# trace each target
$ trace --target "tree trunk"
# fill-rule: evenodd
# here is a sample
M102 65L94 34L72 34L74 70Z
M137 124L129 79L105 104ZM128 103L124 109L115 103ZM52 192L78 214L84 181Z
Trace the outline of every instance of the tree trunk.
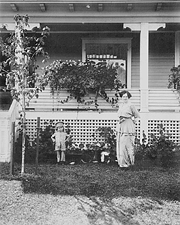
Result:
M25 142L26 138L26 119L25 104L25 94L23 91L23 99L22 103L23 117L23 123L22 138L22 163L21 170L21 174L24 174L25 170L25 146L26 142L25 144L26 140Z

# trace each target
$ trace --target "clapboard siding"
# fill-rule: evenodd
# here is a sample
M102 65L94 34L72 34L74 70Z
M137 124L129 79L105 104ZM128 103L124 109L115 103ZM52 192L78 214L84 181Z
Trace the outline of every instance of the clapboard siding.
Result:
M148 103L150 112L152 110L164 110L168 111L173 110L180 110L180 107L179 96L177 92L177 91L169 89L149 89L149 96Z
M77 103L76 99L72 98L67 102L64 103L60 102L66 99L66 98L69 94L67 91L63 90L58 93L57 92L52 95L50 88L46 88L45 91L44 91L40 93L38 98L35 98L31 100L29 105L26 110L45 111L50 111L71 110L95 110L96 108L94 102L92 104L88 104L88 102L94 101L95 97L96 96L92 94L83 98L85 100L86 104ZM98 110L108 110L112 111L117 110L117 107L112 105L104 100L102 97L98 97ZM131 100L134 105L138 108L140 108L140 91L135 89L133 90L132 88L131 92L132 96ZM115 91L110 91L109 89L106 93L110 99L115 98Z
M53 96L51 92L50 93L50 88L46 88L46 90L39 94L39 98L35 99L32 99L28 107L27 106L27 110L40 111L48 111L81 110L96 110L94 102L92 103L90 102L95 100L95 95L92 94L88 96L84 97L84 99L86 103L78 104L76 100L76 99L73 98L68 101L69 102L63 103L61 101L65 100L68 95L67 91L62 89L59 93L55 93ZM149 91L148 106L150 111L155 110L161 110L159 111L166 110L179 110L180 108L179 98L177 91L176 91L169 89L163 88L165 89L157 89L153 88L155 89L149 89ZM108 111L112 111L117 110L117 105L113 106L102 98L98 96L98 110ZM130 91L132 95L131 102L138 108L136 109L140 109L140 90L138 89L131 89ZM108 90L107 93L110 99L115 98L115 91L112 91Z
M149 60L149 88L166 88L168 84L168 75L170 74L170 70L174 65L175 60L174 55L170 54L162 54L160 55L150 55ZM137 53L132 56L131 83L131 87L134 88L139 88L140 86L140 59Z
M139 88L140 86L140 59L138 54L134 54L132 57L131 67L132 65L131 72L131 87L134 88Z
M149 61L149 88L166 88L168 84L168 76L170 73L170 69L174 66L175 58L174 60L174 55L170 54L162 54L160 55L150 56Z

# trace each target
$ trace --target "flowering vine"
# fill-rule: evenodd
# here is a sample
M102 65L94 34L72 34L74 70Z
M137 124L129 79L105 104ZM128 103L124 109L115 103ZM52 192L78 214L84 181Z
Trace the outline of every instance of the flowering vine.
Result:
M55 91L59 91L64 88L70 93L65 100L60 102L64 103L67 102L72 98L76 98L78 103L90 104L94 103L96 108L98 107L98 101L97 103L98 95L102 97L108 102L112 104L112 105L116 103L118 98L118 91L122 86L121 82L117 78L117 74L116 67L113 66L113 64L109 64L105 61L93 62L95 61L85 61L87 62L69 60L65 61L57 60L52 63L49 66L45 67L45 73L49 78L49 82L53 95ZM106 93L106 89L111 89L109 90L115 89L117 92L114 98L110 99ZM83 97L91 93L95 93L95 100L84 101Z

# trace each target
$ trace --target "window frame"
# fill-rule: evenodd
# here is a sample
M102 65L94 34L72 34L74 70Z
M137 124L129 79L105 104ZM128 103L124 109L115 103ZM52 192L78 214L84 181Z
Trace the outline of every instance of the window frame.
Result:
M132 52L131 47L132 38L97 38L83 38L82 41L82 61L85 62L86 60L86 47L85 49L86 44L126 44L128 45L127 54L127 88L130 89L131 87L131 50Z

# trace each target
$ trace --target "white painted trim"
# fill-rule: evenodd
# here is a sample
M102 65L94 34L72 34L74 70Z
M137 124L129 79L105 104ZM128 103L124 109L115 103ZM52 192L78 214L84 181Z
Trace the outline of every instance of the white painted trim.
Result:
M166 24L164 23L149 23L148 27L149 31L155 31L162 27L163 28L165 28Z
M124 23L123 26L124 29L129 28L133 31L140 31L141 29L141 24L139 23Z
M180 65L180 31L176 31L178 32L175 32L175 66L176 66Z
M31 30L35 27L40 28L40 23L29 23L27 24L29 25L24 27L28 30ZM7 30L15 30L16 26L15 23L5 23L0 26L5 25Z
M141 29L141 23L124 23L123 27L125 28L123 29L128 28L129 28L133 31L140 31ZM163 27L161 28L165 28L166 24L164 23L148 23L148 30L151 31L155 31L160 28Z
M141 112L148 112L148 79L149 57L149 38L148 23L141 23L140 42L140 85L141 95L140 93L141 99L140 105L141 109Z
M82 61L84 62L86 59L86 54L85 45L88 43L108 43L121 44L123 43L128 45L127 56L127 88L130 89L131 89L131 42L132 38L97 38L99 39L93 38L83 38L82 41Z

